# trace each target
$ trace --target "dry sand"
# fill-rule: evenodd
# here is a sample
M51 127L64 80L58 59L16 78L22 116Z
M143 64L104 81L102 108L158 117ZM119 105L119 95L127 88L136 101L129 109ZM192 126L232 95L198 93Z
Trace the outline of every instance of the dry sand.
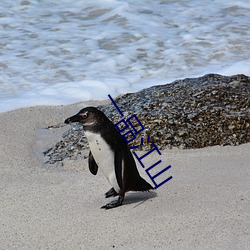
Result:
M249 233L250 223L249 215L250 211L250 182L249 178L250 168L250 144L241 145L236 147L223 147L219 146L208 148L192 150L179 150L175 149L162 151L162 157L151 154L145 158L145 165L149 166L161 158L163 164L173 166L166 173L166 179L170 174L174 178L155 191L142 193L127 193L123 206L108 211L99 208L108 202L103 196L110 186L100 171L95 177L88 171L87 160L77 161L65 161L63 165L44 165L41 161L42 151L53 145L58 141L67 127L49 130L42 129L47 126L59 123L89 103L75 105L55 107L39 107L22 109L0 114L1 139L0 162L0 249L157 249L249 249L250 243L250 237ZM138 168L141 174L145 179L150 180L143 169L138 163Z

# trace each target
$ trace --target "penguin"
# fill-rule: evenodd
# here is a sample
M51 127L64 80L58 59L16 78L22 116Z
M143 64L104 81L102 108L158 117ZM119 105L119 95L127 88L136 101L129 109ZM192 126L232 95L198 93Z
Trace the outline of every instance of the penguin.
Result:
M64 123L68 124L76 122L80 123L83 127L84 132L89 144L90 149L88 161L90 171L93 175L97 174L99 167L112 187L109 191L105 193L105 198L118 196L118 199L111 202L101 207L101 208L108 209L114 208L122 205L125 197L125 193L129 191L147 191L154 188L145 180L140 175L136 166L136 164L132 154L124 138L120 134L114 125L103 112L94 107L86 107L81 110L75 115L66 119Z

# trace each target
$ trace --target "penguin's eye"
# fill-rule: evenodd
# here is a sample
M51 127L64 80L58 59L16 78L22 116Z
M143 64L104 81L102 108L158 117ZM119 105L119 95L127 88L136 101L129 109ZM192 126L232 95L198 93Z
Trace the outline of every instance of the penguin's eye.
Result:
M84 112L86 113L81 113L79 114L83 119L84 117L84 119L88 117L88 112Z

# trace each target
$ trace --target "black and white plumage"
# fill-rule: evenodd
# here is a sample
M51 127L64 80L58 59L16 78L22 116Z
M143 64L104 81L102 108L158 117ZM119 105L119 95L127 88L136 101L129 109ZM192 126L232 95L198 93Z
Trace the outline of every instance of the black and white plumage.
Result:
M79 122L83 125L83 129L87 138L90 147L89 160L89 168L91 173L95 175L97 174L98 168L100 168L112 187L109 191L105 193L106 198L119 195L118 200L113 201L103 206L102 208L108 209L122 205L126 191L146 191L154 188L139 175L134 159L126 142L115 127L111 121L107 118L105 114L96 108L92 107L88 107L81 110L75 115L65 120L65 123Z

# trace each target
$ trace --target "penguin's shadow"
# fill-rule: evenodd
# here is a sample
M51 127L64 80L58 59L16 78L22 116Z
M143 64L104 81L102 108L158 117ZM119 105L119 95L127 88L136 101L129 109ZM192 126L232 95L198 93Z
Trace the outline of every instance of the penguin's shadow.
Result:
M134 208L142 204L148 200L157 197L157 193L154 191L146 191L144 192L135 192L127 193L125 197L123 205L134 204L135 204Z

